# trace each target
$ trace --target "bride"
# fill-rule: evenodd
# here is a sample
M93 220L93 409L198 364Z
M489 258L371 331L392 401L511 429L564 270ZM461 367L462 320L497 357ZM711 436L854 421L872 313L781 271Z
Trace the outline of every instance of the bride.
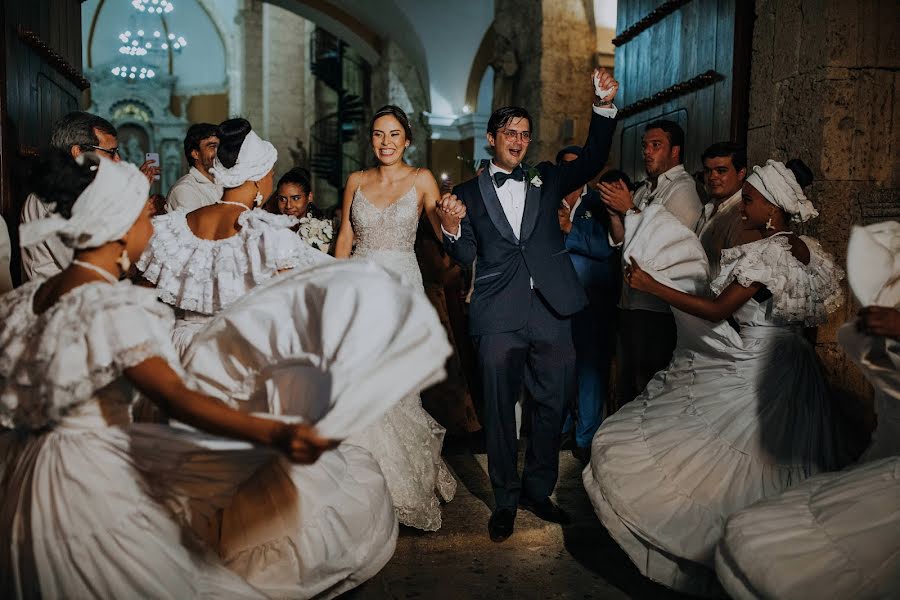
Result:
M604 422L593 439L591 459L582 476L595 510L608 531L646 576L674 589L699 595L720 594L713 569L714 552L728 515L823 470L839 467L839 440L832 436L826 388L812 346L802 337L802 327L819 324L843 302L839 282L844 274L815 240L789 231L790 222L802 222L818 215L800 187L813 178L800 160L786 165L772 160L755 169L744 184L741 210L745 228L757 230L763 239L723 251L720 274L710 285L715 297L686 293L674 279L692 267L701 271L693 286L702 294L706 263L697 239L664 210L648 209L625 222L630 237L623 254L631 260L624 277L630 286L657 296L672 305L678 328L678 347L667 369L656 374L641 395ZM740 335L725 320L731 317L740 325Z
M189 386L171 338L172 312L157 301L156 293L119 280L143 250L152 233L146 178L133 166L85 154L77 160L61 152L41 164L35 189L52 204L53 216L21 227L21 243L31 245L56 235L76 251L70 267L50 279L30 282L0 297L0 555L0 589L16 598L196 598L333 597L372 577L392 556L397 530L386 487L374 461L360 448L342 452L308 426L243 414ZM129 409L138 390L195 430L129 421Z
M361 257L374 261L399 277L402 283L424 293L423 281L413 248L419 219L423 209L437 235L441 235L436 213L436 201L439 197L439 188L430 171L412 167L403 162L403 154L412 141L412 132L407 115L399 107L387 105L377 111L370 124L371 143L379 165L375 168L351 174L346 184L343 201L342 221L335 248L336 258ZM407 397L395 406L379 423L347 441L365 447L375 456L387 480L398 518L405 525L428 531L438 530L442 524L439 500L450 501L455 494L456 482L440 456L445 430L422 407L417 393Z

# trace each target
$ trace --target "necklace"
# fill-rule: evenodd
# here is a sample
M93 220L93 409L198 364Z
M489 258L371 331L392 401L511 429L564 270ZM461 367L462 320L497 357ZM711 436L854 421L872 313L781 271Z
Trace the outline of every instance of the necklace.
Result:
M108 282L114 284L118 282L118 279L106 270L91 263L90 263L76 259L72 259L72 264L76 265L95 272Z
M243 208L245 210L250 210L250 208L243 204L242 203L230 201L221 200L217 203L221 204L225 204L239 206Z

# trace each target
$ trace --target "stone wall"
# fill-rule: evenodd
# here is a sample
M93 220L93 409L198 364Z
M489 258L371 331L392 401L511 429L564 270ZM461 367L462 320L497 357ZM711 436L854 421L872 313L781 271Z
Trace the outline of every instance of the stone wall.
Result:
M897 105L900 59L894 0L862 0L856 3L839 0L757 0L753 44L748 141L749 161L756 165L771 157L782 161L798 156L812 168L816 179L807 193L821 213L802 230L815 237L844 266L850 225L900 218L899 171L897 167L897 151L900 134ZM859 308L849 300L819 331L817 347L831 383L856 398L868 396L867 386L856 368L846 359L835 341L836 329Z
M582 144L587 133L593 95L591 91L590 74L597 51L597 43L593 14L590 4L579 0L496 0L494 27L499 44L511 43L518 69L512 79L511 97L513 104L525 107L535 117L534 132L537 138L531 145L527 159L531 163L553 159L560 148L573 143ZM499 104L495 95L494 108Z

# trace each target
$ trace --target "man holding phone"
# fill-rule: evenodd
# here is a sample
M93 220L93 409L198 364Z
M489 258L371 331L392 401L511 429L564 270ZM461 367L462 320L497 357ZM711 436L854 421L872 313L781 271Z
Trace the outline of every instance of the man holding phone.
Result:
M208 123L193 124L188 130L184 142L184 155L191 167L188 173L179 179L170 190L166 202L166 208L168 212L184 208L189 212L208 205L214 204L220 200L223 192L222 186L215 183L209 170L212 166L220 142L217 136L218 126Z

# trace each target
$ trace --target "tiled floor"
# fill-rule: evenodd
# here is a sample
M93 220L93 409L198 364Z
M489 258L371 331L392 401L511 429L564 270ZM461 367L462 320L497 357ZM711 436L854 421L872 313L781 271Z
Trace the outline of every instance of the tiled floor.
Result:
M567 452L561 453L560 480L554 497L572 517L573 523L565 527L544 522L527 512L519 510L514 534L502 544L491 543L486 532L492 499L486 469L486 456L458 450L445 458L460 482L456 498L443 509L444 526L437 532L427 534L402 527L395 556L379 575L347 596L351 600L420 599L424 600L565 599L686 599L643 578L624 554L607 534L594 514L581 482L581 465Z

